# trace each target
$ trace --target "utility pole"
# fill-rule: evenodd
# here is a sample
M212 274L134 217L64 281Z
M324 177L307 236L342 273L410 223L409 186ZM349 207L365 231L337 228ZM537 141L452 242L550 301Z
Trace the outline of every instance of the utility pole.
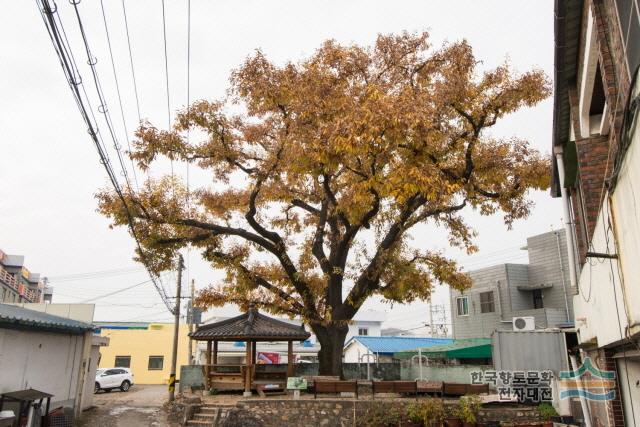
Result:
M189 301L188 308L188 316L187 316L189 323L188 328L189 326L189 333L193 333L194 319L194 309L193 305L195 289L195 279L192 279L191 284L191 297ZM191 338L188 343L189 345L188 350L189 364L192 365L193 363L193 344Z
M172 358L169 385L169 402L174 401L175 397L176 368L179 331L180 316L181 294L181 289L182 271L184 267L184 261L182 255L179 253L178 274L177 280L176 301L174 311L175 320L174 325L173 347L172 352Z
M433 308L431 299L429 299L429 303L430 325L430 336L433 338L435 334L435 327L433 321Z

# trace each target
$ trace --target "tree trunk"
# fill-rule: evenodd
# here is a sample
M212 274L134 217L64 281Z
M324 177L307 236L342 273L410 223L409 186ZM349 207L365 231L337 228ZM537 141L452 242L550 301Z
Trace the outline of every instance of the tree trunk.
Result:
M320 344L321 348L318 354L319 364L319 375L338 376L343 379L342 364L343 349L348 329L347 325L340 326L332 325L327 327L323 326L311 326Z

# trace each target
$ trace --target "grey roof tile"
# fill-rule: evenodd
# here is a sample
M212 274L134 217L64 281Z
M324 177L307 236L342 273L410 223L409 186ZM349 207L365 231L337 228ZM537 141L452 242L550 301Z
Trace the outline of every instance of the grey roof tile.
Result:
M42 312L27 309L17 306L6 304L0 304L0 327L4 327L22 329L45 330L56 332L69 332L78 334L95 329L93 325L63 317L57 316Z
M213 323L201 326L194 332L189 335L193 338L204 340L240 341L249 339L262 340L305 340L310 337L310 333L305 330L303 326L298 326L260 314L256 308L250 308L248 312L236 317Z

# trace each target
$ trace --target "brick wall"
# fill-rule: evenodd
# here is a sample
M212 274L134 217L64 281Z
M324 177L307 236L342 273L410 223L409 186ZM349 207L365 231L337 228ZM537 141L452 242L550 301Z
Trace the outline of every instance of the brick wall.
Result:
M615 359L613 358L614 350L600 349L601 357L599 360L599 368L610 371L616 372L616 383L615 398L611 401L609 401L607 406L609 417L611 427L625 427L624 413L621 398L621 393L619 383L620 380Z
M580 260L584 262L588 244L591 240L603 197L606 193L603 189L612 170L622 123L622 117L630 82L630 78L620 36L618 17L615 6L615 0L593 0L584 2L580 48L578 58L578 80L573 87L568 90L572 114L572 126L576 136L580 135L577 88L581 85L580 79L583 63L587 14L593 15L596 34L599 64L609 112L608 117L610 125L609 133L576 140L578 155L578 181L579 191L575 189L571 192L576 222ZM583 204L586 215L577 207Z
M579 183L583 197L582 201L586 214L587 239L590 241L593 235L604 195L606 194L604 186L608 161L613 159L609 159L609 137L597 135L590 138L580 139L576 141L576 145L578 158Z

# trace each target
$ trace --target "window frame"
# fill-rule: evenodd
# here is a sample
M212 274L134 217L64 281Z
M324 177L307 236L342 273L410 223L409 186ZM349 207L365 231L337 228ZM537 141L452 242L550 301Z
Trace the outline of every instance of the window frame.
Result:
M162 355L150 355L148 358L148 370L153 371L159 370L159 371L163 370L164 366L164 356ZM152 359L160 359L161 363L159 368L157 367L151 367L151 363Z
M361 336L369 336L368 334L369 328L358 327L358 335ZM363 332L364 330L364 334Z
M544 296L542 290L543 289L534 289L532 292L533 305L534 309L543 309L544 307ZM537 306L537 301L539 301L541 306Z
M469 315L469 305L468 296L460 296L456 297L456 313L458 317L470 316ZM460 303L461 299L465 301L464 306L466 308L466 312L463 314L460 313Z
M482 314L495 313L496 311L494 290L489 290L491 291L487 291L479 292L480 306L480 313ZM490 301L483 301L483 295L489 295L490 297ZM488 306L486 305L490 305L490 310L485 310L485 306Z
M130 368L131 366L131 355L116 355L114 359L114 367L119 368ZM118 359L120 358L124 358L128 359L128 363L126 366L118 364Z

